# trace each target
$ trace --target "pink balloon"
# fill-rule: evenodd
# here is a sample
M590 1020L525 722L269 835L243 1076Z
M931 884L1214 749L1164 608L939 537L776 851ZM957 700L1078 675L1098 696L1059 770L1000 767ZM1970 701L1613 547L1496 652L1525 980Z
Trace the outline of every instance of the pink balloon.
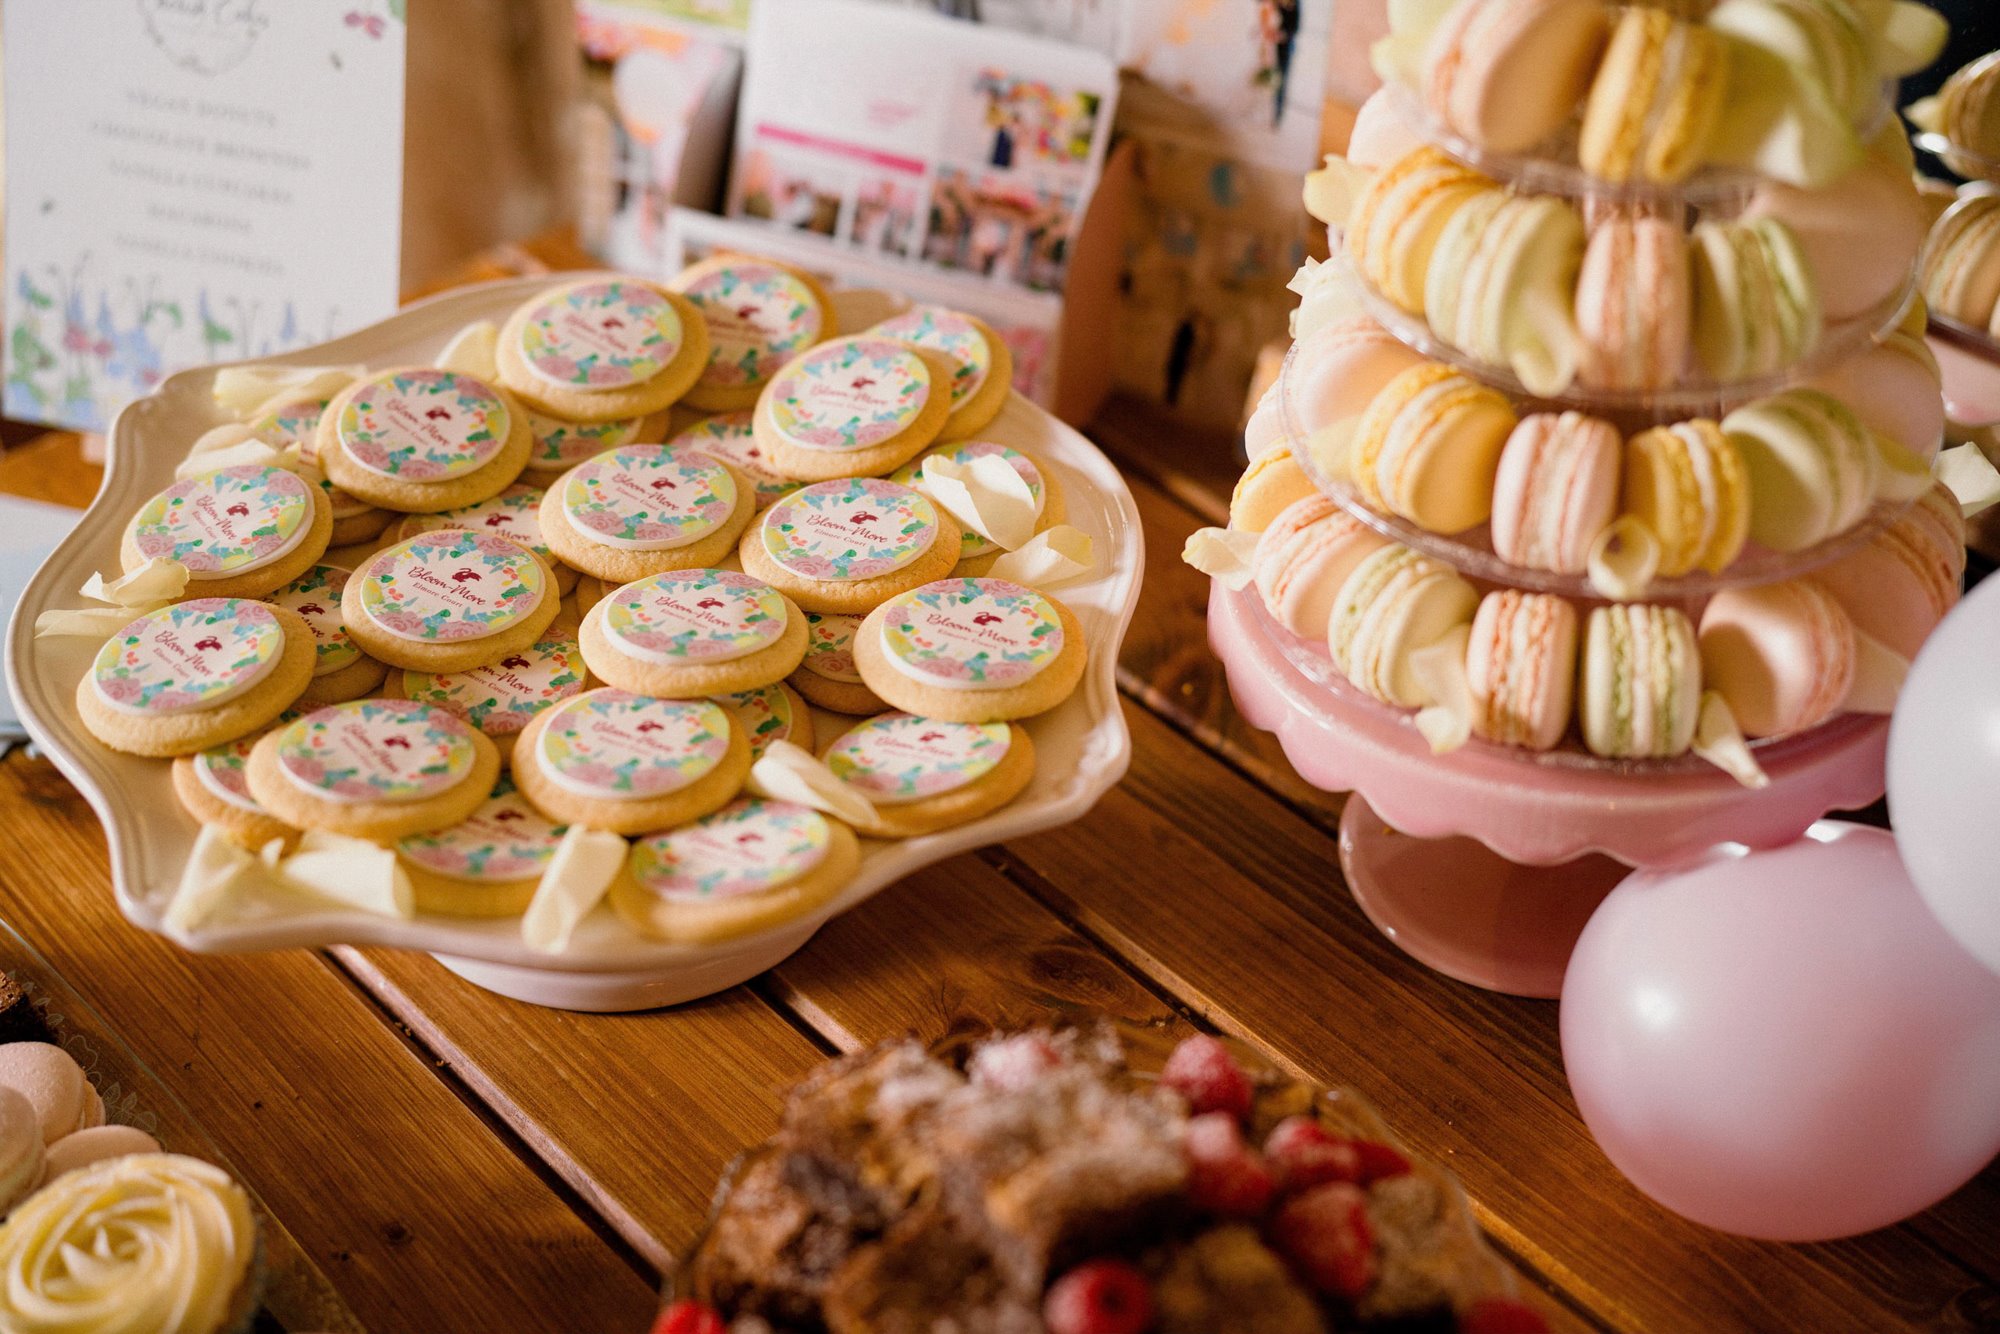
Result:
M1586 1123L1607 1156L1641 1191L1698 1223L1755 1237L1799 1242L1846 1236L1897 1222L1953 1192L2000 1152L2000 982L1942 930L1905 874L1889 833L1825 820L1794 845L1762 852L1720 851L1691 869L1635 873L1610 893L1577 942L1564 981L1559 1024L1568 1079Z

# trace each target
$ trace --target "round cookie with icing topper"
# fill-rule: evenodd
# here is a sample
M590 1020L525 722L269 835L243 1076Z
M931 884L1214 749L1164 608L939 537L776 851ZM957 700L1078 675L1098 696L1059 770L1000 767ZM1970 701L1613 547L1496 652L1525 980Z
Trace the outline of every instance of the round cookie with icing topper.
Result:
M997 457L1005 461L1026 488L1036 512L1031 537L1064 522L1066 511L1063 497L1050 471L1026 453L992 441L972 440L932 449L890 475L890 479L924 491L923 470L926 459L940 457L967 468L983 457ZM1006 548L972 526L962 523L960 559L952 574L973 577L984 576L1004 552Z
M788 741L808 751L814 750L816 728L806 701L790 686L781 682L751 690L713 696L714 700L733 710L749 742L753 765L777 741Z
M894 707L930 718L980 724L1029 717L1056 707L1074 691L1086 668L1087 650L1081 624L1072 611L1052 597L1020 584L989 578L950 578L890 599L866 618L855 638L855 664L868 687Z
M245 425L254 438L281 451L296 444L301 460L296 470L326 491L334 520L328 546L341 547L377 537L394 517L392 513L364 502L335 487L319 468L316 458L318 425L331 398L314 397L290 398L280 395L253 414Z
M291 706L310 681L316 653L312 629L293 611L239 598L195 598L136 617L107 640L78 681L75 698L81 721L104 745L129 754L157 757L189 755L258 731Z
M535 806L553 819L625 835L673 826L720 809L741 791L750 767L749 743L733 711L710 700L663 700L605 686L538 714L523 732L515 751L513 772L516 783Z
M314 460L335 486L364 502L403 513L435 513L470 505L497 495L515 482L528 460L533 441L525 408L502 388L465 373L431 367L405 367L372 373L345 387L328 405L317 427Z
M593 673L605 682L636 693L669 698L686 698L751 690L779 682L799 666L807 646L805 614L778 590L751 575L717 569L671 571L626 584L612 591L585 615L580 634L583 656Z
M836 613L807 613L808 647L800 667L788 680L805 699L823 708L848 715L867 716L886 711L889 706L870 690L862 679L854 659L853 644L863 617Z
M778 475L809 481L886 474L919 454L936 439L951 411L950 388L955 368L947 355L873 334L832 339L791 362L770 381L755 406L752 429Z
M441 529L386 547L364 563L348 580L342 596L342 611L348 633L363 650L391 666L430 672L464 671L526 648L541 639L560 606L552 574L539 558L507 538L465 529Z
M664 411L641 417L619 418L601 422L570 422L529 411L529 423L534 442L527 465L519 480L531 486L546 488L569 469L605 451L637 443L652 443L663 439L668 432L669 414Z
M612 586L664 572L713 566L729 554L756 512L749 480L723 462L701 451L658 445L639 445L606 452L572 469L546 491L539 514L543 537L561 561Z
M178 800L199 823L219 827L239 846L256 851L275 838L289 846L299 831L270 815L250 794L247 781L247 763L256 738L245 737L174 759L171 769L171 781Z
M694 384L708 361L711 338L695 303L656 284L626 274L588 278L547 289L524 301L502 326L495 349L500 381L533 410L569 422L598 422L646 416L672 406Z
M781 476L771 464L755 436L752 411L746 409L705 418L691 423L671 438L669 445L697 449L728 464L752 482L757 509L765 509L802 487L806 483Z
M833 740L821 757L836 777L872 802L875 816L855 826L862 835L880 838L912 838L982 818L1013 800L1032 780L1035 768L1034 746L1026 730L1014 723L953 723L894 711L860 722Z
M705 411L722 412L751 407L768 381L784 366L837 331L831 299L817 281L801 269L760 257L725 254L710 257L686 268L667 285L699 308L709 335L709 352L702 373L684 397L688 405Z
M148 500L128 522L121 541L121 562L128 573L156 559L178 562L190 572L184 597L262 597L291 582L320 559L327 549L333 526L332 507L321 487L285 468L246 464L206 471L177 481Z
M863 613L893 596L948 574L957 562L961 541L959 525L949 512L913 488L886 479L857 477L809 485L769 507L745 530L738 547L744 571L775 586L808 612Z
M267 732L253 745L245 771L250 794L270 815L290 825L382 841L453 825L473 814L494 786L501 765L491 742L450 712L412 701L369 699L328 706Z
M971 315L939 306L918 305L866 331L945 355L954 367L950 383L951 410L937 438L944 443L970 438L986 427L1001 410L1010 391L1013 368L1011 350L992 328Z
M410 880L417 912L483 918L514 916L527 909L567 827L549 819L527 802L510 779L502 776L486 800L465 820L446 827L407 835L396 843L397 859Z
M459 528L497 534L525 547L541 558L553 574L558 595L566 595L574 588L579 572L558 560L543 536L539 515L545 492L537 487L517 483L485 501L435 514L411 514L399 519L390 540L401 541L442 528Z
M298 708L313 708L358 698L380 687L388 672L386 665L362 651L346 630L341 599L353 572L340 566L322 564L313 566L292 583L270 595L268 602L299 614L313 633L316 653L311 682L295 703Z
M552 636L486 664L449 674L402 671L391 673L384 692L388 697L409 699L449 711L486 735L497 746L503 765L509 764L520 733L538 713L583 693L594 686L575 639Z
M807 806L745 797L695 822L635 840L623 871L609 889L609 903L640 934L675 943L712 944L782 925L826 905L852 880L860 865L859 845L851 829Z

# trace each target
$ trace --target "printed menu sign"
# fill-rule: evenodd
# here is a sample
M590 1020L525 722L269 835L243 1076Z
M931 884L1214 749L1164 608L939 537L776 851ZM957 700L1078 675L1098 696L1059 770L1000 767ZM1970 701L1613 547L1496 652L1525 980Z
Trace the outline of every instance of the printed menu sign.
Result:
M6 162L5 410L8 416L103 431L121 406L184 366L267 355L331 337L391 313L398 301L406 0L7 0L4 11Z

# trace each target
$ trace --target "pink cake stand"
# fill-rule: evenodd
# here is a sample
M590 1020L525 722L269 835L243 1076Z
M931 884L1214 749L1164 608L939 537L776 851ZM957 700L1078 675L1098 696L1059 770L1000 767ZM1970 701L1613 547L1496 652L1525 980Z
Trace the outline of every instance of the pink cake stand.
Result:
M1351 891L1374 923L1406 952L1447 975L1487 988L1524 996L1555 997L1574 941L1597 904L1630 869L1688 863L1721 843L1770 848L1791 842L1828 811L1865 806L1883 795L1888 719L1849 715L1805 734L1756 748L1771 784L1753 792L1696 758L1648 763L1602 761L1570 750L1543 755L1473 741L1450 755L1433 755L1407 715L1365 697L1340 679L1323 652L1272 622L1253 589L1231 591L1216 583L1208 606L1209 637L1239 708L1252 725L1274 732L1300 776L1323 790L1352 793L1341 822L1341 864Z

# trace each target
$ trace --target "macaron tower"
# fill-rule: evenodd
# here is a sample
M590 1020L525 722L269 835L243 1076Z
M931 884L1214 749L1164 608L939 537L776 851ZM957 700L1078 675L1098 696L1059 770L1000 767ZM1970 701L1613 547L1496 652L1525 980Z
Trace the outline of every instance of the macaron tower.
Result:
M1958 596L1964 568L1959 504L1930 474L1944 428L1938 364L1925 345L1918 270L1926 219L1903 130L1884 114L1890 81L1934 59L1945 35L1934 14L1904 0L1744 0L1623 6L1600 0L1439 0L1390 7L1392 31L1372 52L1385 86L1360 109L1351 152L1307 178L1306 205L1328 227L1329 259L1300 272L1291 355L1245 431L1250 464L1225 529L1190 542L1189 561L1214 576L1210 636L1246 716L1275 731L1304 778L1357 796L1343 820L1343 865L1370 915L1415 953L1437 916L1385 923L1381 883L1401 863L1382 831L1470 835L1502 855L1540 864L1602 849L1635 866L1687 858L1720 841L1789 839L1828 808L1881 793L1881 738L1907 663ZM1934 307L2000 330L2000 218L1989 195L1958 203L1933 238L1922 281ZM1970 122L1975 89L1952 112Z

